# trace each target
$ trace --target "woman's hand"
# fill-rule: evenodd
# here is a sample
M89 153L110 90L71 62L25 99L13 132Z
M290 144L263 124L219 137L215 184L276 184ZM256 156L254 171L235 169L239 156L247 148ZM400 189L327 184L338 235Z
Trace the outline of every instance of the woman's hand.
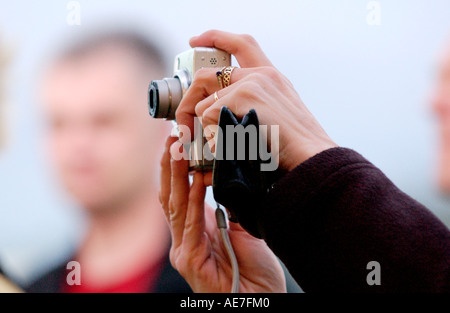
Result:
M195 173L191 186L189 182L188 171L188 161L183 159L178 161L172 158L170 151L179 147L175 143L178 139L170 136L166 143L166 148L161 161L161 185L160 198L170 229L172 237L172 246L170 252L170 258L172 265L186 280L195 292L230 292L232 283L232 269L226 250L222 243L219 230L216 225L214 210L204 202L206 189L203 174L199 172ZM284 273L276 257L263 240L256 239L250 235L237 224L230 223L229 235L238 261L240 274L239 292L286 292Z
M329 137L306 107L287 78L280 73L267 58L259 46L253 38L247 35L239 35L212 30L190 40L191 47L215 47L226 51L235 56L241 68L236 68L232 73L230 86L219 90L216 74L217 69L205 68L197 71L192 84L183 98L176 112L177 124L189 126L192 134L195 115L201 119L203 127L214 126L218 125L218 120L221 107L226 106L241 119L251 108L256 110L261 125L279 125L279 168L286 170L290 170L309 158L327 149L338 146ZM215 101L213 94L217 91L219 100ZM268 135L268 146L272 145Z

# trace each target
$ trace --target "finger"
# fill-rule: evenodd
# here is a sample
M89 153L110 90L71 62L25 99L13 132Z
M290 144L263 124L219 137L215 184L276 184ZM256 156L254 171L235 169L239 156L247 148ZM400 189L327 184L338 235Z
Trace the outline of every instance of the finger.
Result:
M206 187L203 183L203 174L199 172L195 173L193 178L193 182L190 189L188 207L186 217L185 227L183 235L183 246L189 251L191 251L200 245L205 231L205 225L204 204L206 191Z
M199 102L196 107L196 114L201 117L202 124L203 128L207 128L211 125L217 125L222 107L225 106L233 112L239 120L252 109L256 109L263 116L262 112L268 107L264 105L266 89L252 79L245 78L226 89L221 90L217 93L219 100L214 99L214 96L210 96ZM250 74L247 78L251 78Z
M216 95L218 99L217 100L214 94L208 96L198 102L195 107L195 113L198 118L203 118L204 112L208 109L214 104L220 108L220 107L224 105L230 108L230 102L227 96L234 94L236 90L242 88L242 84L243 80L237 82L224 89L217 91ZM246 89L245 85L243 89ZM251 90L245 90L249 92Z
M178 138L169 136L166 140L165 148L160 162L161 168L160 177L160 181L161 187L160 185L159 199L163 208L166 217L168 222L170 221L169 212L169 203L171 188L171 166L170 161L171 157L170 152L170 147Z
M254 38L248 35L236 34L215 30L210 30L196 37L191 38L190 43L191 47L215 47L226 51L235 56L241 67L273 66Z
M177 247L181 245L182 241L186 217L186 213L188 205L189 191L188 160L184 159L176 160L171 157L171 189L169 205L169 213L170 223L172 230L172 238L174 247ZM179 149L177 142L171 145L171 155L175 153L174 148Z
M236 68L231 77L231 84L226 88L218 90L216 89L208 89L204 86L208 86L205 80L209 78L211 81L211 75L204 77L193 83L194 87L191 94L189 91L177 110L177 120L180 123L187 121L193 122L193 116L192 109L194 107L195 115L200 118L205 110L217 101L214 92L217 92L216 96L220 99L238 89L240 98L246 101L238 104L234 101L237 111L231 110L236 114L240 114L236 111L244 112L241 108L243 104L248 104L249 101L257 99L264 90L268 88L279 88L277 86L291 83L279 71L271 67L259 67L252 69L246 69ZM248 109L246 109L244 114L248 113Z
M203 182L204 186L211 186L212 184L213 177L212 172L207 172L209 173L205 173L203 177Z
M187 126L191 131L191 136L193 139L194 126L195 108L198 102L213 94L220 89L217 79L217 68L205 68L196 72L193 82L184 96L179 106L176 111L176 119L178 124ZM251 73L251 70L245 69L235 68L231 76L231 86ZM229 89L228 88L222 89L224 90Z
M205 217L205 224L206 231L211 238L212 240L216 235L218 230L217 225L215 210L216 209L212 207L207 203L205 203L205 207L204 211Z

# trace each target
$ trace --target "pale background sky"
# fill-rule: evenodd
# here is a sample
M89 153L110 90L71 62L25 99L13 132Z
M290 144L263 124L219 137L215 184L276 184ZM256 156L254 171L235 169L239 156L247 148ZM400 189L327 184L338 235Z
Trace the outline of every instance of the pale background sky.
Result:
M14 54L9 77L9 110L7 118L10 136L7 147L0 152L0 260L16 279L25 284L68 255L83 236L84 224L75 204L61 190L44 157L41 144L42 127L34 94L41 62L63 38L68 40L82 30L92 29L97 25L131 24L138 25L161 40L170 60L177 53L187 49L190 37L212 28L253 35L273 62L292 82L304 101L329 134L339 145L355 149L379 167L403 190L427 206L450 226L450 202L439 195L434 181L437 147L436 121L429 105L439 55L450 33L450 1L446 0L381 0L381 26L370 26L366 21L368 13L366 0L190 1L163 0L79 1L81 8L81 26L69 26L66 21L68 1L58 0L28 1L14 1L0 0L0 38L6 40Z

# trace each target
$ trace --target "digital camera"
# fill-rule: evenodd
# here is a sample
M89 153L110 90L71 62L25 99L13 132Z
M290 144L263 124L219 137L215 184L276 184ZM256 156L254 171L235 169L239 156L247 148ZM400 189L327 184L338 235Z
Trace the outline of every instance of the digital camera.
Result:
M219 68L231 65L231 56L227 52L213 48L197 47L179 54L175 57L174 68L174 74L172 78L165 78L161 80L155 80L150 83L148 94L148 102L150 115L155 118L164 118L168 120L174 120L176 110L182 98L191 84L196 71L202 68L208 67Z
M175 57L173 77L160 80L154 80L150 83L148 91L148 106L150 115L154 118L162 118L168 120L175 120L175 113L182 99L192 82L195 72L202 68L223 68L231 65L231 55L224 51L215 48L197 47L179 54ZM207 147L206 140L202 132L202 136L195 136L190 149L190 171L197 170L207 171L212 169L213 160L209 159L205 159L205 153L204 148ZM203 132L201 126L199 131Z

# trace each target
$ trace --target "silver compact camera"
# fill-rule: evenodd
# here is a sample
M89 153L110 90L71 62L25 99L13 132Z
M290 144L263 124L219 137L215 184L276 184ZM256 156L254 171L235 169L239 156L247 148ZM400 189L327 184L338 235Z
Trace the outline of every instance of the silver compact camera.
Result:
M168 120L175 120L175 113L182 99L192 82L195 72L202 68L223 68L231 65L231 55L224 51L218 49L205 47L197 47L179 54L175 57L173 77L160 80L154 80L150 83L148 91L148 106L150 115L154 118L162 118ZM207 171L212 169L213 160L204 159L204 150L206 139L202 135L200 140L196 136L191 146L190 171L197 170Z
M217 68L225 67L231 65L231 56L227 52L213 48L197 47L179 54L175 57L174 68L174 74L172 78L165 78L161 80L155 80L150 83L148 94L148 102L150 115L155 118L164 118L168 120L175 120L175 112L182 98L191 84L196 71L204 67Z

